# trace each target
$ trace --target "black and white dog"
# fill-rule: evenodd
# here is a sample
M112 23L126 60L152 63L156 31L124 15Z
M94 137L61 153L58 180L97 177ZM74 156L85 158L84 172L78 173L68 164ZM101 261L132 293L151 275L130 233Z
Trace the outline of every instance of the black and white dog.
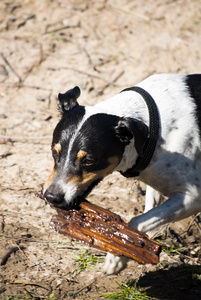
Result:
M99 103L94 106L80 106L77 102L80 92L78 86L64 94L59 94L59 107L62 117L55 129L53 134L52 151L54 162L53 170L44 186L44 197L53 205L57 207L65 207L74 205L79 196L85 196L106 176L114 171L119 171L124 175L136 178L147 184L145 213L132 219L129 225L143 232L148 232L164 224L182 219L201 211L201 75L178 75L163 74L154 75L139 83L137 89L127 89L108 100ZM109 274L116 273L125 266L126 259L107 254L104 270ZM155 114L153 117L145 100L147 96L155 105ZM132 171L141 159L146 161L146 155L150 156L143 167L139 168L136 173ZM160 205L160 195L163 195L169 199ZM150 148L148 144L152 138L154 147ZM151 125L157 134L150 132Z

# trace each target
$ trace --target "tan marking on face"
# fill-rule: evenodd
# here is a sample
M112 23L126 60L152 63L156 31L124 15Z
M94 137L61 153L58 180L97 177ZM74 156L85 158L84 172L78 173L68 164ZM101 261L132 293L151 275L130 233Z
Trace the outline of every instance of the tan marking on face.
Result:
M43 193L45 193L45 192L50 185L51 185L54 178L56 171L54 166L53 168L50 175L49 176L43 187Z
M67 184L76 184L77 186L84 185L86 183L92 181L96 176L98 179L98 174L94 172L95 173L91 172L83 172L82 176L70 176L67 181Z
M78 186L83 185L84 185L98 179L103 178L112 173L116 166L118 165L119 161L118 157L115 156L110 158L108 160L110 164L109 165L106 169L103 169L99 171L89 172L83 171L82 176L74 176L70 177L67 181L67 185L68 183L77 184Z
M58 156L60 154L61 150L61 145L62 144L58 143L54 145L54 148Z
M83 174L81 184L83 185L94 180L94 179L98 179L99 178L98 173L94 172L95 173L91 172L83 172Z
M69 176L66 183L69 184L69 183L72 184L76 184L80 182L81 182L81 177L79 176Z
M79 150L77 154L77 159L79 160L83 158L87 155L87 152L83 150Z
M109 163L108 167L97 172L98 175L99 173L99 178L101 177L103 178L112 173L115 168L116 168L119 163L119 160L117 156L112 156L114 157L111 157L108 159Z

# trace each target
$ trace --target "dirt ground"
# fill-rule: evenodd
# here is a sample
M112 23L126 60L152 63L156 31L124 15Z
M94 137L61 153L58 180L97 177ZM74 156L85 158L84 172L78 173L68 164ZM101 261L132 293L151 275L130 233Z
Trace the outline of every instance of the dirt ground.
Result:
M118 283L127 283L136 279L141 291L145 291L153 299L201 299L201 214L166 227L161 236L161 241L172 248L161 255L161 262L156 266L142 266L131 260L127 268L117 275L105 276L101 270L103 263L99 262L92 268L79 272L79 262L75 262L87 249L98 256L106 254L88 248L54 232L48 226L54 211L35 195L49 175L52 165L50 149L52 132L59 118L57 110L57 94L77 85L83 90L79 102L84 105L92 105L115 94L154 73L201 73L201 2L197 0L151 0L145 1L115 0L51 0L0 0L0 7L0 179L0 262L0 299L94 299L99 299L107 293L117 293ZM119 173L108 176L91 194L89 200L119 214L128 220L134 215L143 213L145 186L135 180L125 180ZM11 248L12 253L5 258Z

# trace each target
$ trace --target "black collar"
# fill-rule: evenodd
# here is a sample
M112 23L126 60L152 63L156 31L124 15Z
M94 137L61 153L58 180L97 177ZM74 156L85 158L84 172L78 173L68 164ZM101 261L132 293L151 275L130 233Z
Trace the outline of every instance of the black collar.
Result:
M128 88L123 90L122 92L127 91L133 91L139 93L143 98L147 105L149 113L149 132L148 137L146 143L144 147L144 152L142 157L138 157L134 166L124 172L119 172L124 176L128 178L129 177L134 177L139 176L140 172L145 169L148 165L152 157L155 150L155 149L159 135L159 124L160 122L158 110L156 104L154 100L148 92L143 89L139 87L135 86L135 87Z

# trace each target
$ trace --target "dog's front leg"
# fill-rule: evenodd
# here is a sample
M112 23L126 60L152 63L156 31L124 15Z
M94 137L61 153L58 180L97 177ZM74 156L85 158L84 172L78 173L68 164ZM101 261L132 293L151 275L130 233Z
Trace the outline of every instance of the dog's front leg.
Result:
M162 199L162 195L157 191L148 185L146 187L146 191L145 206L144 213L145 213L153 208L158 206L161 203Z
M165 224L181 220L199 212L200 212L201 208L201 202L199 198L199 194L196 188L192 187L192 189L189 189L189 192L183 193L177 193L167 200L162 204L157 207L152 209L145 213L139 216L133 218L129 223L130 226L139 230L139 231L147 233L148 232L156 229Z

